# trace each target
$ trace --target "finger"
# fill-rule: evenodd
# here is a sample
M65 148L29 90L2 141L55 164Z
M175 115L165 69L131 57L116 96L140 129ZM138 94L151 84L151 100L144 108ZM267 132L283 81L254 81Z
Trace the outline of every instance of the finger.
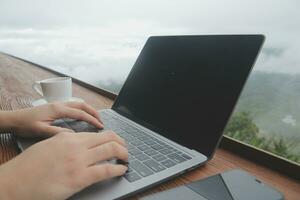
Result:
M104 128L103 127L103 126L96 118L89 114L84 111L78 109L72 108L67 107L67 108L62 110L60 114L62 115L59 117L66 118L70 118L85 121L91 124L100 129Z
M84 177L87 182L86 181L86 186L88 186L97 182L112 178L114 177L121 176L128 170L127 166L118 164L116 165L117 164L103 163L105 164L94 165L86 169L85 177Z
M85 154L86 154L84 157L86 160L88 166L92 165L100 161L105 161L110 160L115 158L118 159L125 161L128 161L128 150L123 146L118 143L113 141L114 142L109 142L99 146L97 146L88 150Z
M82 133L78 134L78 137L81 137L81 140L84 145L88 148L92 148L96 146L104 144L112 141L116 142L125 147L127 147L127 145L124 139L123 139L115 133L111 131L104 131L106 132L98 133Z
M98 111L91 106L85 103L81 102L68 102L64 104L67 106L73 108L79 109L84 111L93 116L97 119L103 124L99 116L99 115Z
M74 132L73 130L65 128L58 127L49 125L42 125L41 124L40 129L42 133L46 133L47 135L52 136L57 134L61 132Z

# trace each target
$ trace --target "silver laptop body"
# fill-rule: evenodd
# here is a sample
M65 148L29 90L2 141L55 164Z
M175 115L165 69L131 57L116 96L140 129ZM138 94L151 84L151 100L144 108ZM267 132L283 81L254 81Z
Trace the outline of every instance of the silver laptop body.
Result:
M255 62L256 58L264 40L264 36L260 35L205 35L203 36L164 36L150 37L139 56L120 92L112 108L99 111L106 129L111 129L129 142L129 171L123 176L107 181L95 184L74 195L70 199L103 200L118 199L126 197L190 170L205 163L212 157L222 137L223 131L236 103L249 74ZM23 150L37 141L32 139L19 139L19 146ZM78 127L78 123L86 123L60 120L62 124L74 123L70 127L74 126Z

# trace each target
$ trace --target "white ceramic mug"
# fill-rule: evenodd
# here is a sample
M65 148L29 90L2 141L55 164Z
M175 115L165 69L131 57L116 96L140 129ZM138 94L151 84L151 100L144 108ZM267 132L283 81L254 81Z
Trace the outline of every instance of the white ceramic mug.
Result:
M48 102L61 101L67 101L71 99L72 95L72 79L69 77L61 77L57 78L53 78L47 79L40 81L36 81L32 86L32 88Z

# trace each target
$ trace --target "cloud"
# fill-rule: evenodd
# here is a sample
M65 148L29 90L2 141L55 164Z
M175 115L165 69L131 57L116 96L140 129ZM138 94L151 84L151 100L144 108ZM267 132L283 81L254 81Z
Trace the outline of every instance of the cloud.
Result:
M219 1L199 0L189 0L185 1L179 0L156 0L148 1L130 0L126 1L120 0L88 0L84 1L78 0L54 0L50 1L44 0L28 0L24 1L14 0L1 0L0 5L0 26L5 27L12 27L25 28L29 27L36 28L41 28L75 26L103 26L118 22L124 19L141 19L151 21L159 22L165 27L183 27L205 31L209 27L210 30L223 31L231 31L233 27L235 30L248 29L260 27L265 30L270 24L272 28L295 27L299 30L299 18L298 10L300 3L298 0L266 0L262 1L258 0L250 0L246 1L234 0Z
M148 36L157 34L168 33L176 33L183 30L175 29L168 29L159 27L154 23L145 21L133 20L127 20L120 24L116 23L109 26L97 27L87 27L83 29L76 27L72 27L49 29L35 29L31 28L23 29L6 29L0 30L0 43L1 51L9 53L29 60L52 68L65 73L96 84L100 79L104 84L113 81L121 84L127 76ZM139 28L139 32L131 31L137 27Z
M92 0L83 1L75 0L53 1L35 0L20 1L14 0L1 0L0 5L0 50L61 71L90 82L97 83L101 79L104 83L111 81L122 83L126 77L148 36L153 35L231 33L263 33L268 37L254 70L289 73L300 73L300 60L297 56L300 52L300 43L298 38L300 34L300 18L298 10L300 2L296 0L281 1L277 0L268 0L264 1L254 0L243 1L233 0L222 1L194 0L183 1L179 0L165 1L154 0L150 1L131 0L127 1L117 0L106 1Z

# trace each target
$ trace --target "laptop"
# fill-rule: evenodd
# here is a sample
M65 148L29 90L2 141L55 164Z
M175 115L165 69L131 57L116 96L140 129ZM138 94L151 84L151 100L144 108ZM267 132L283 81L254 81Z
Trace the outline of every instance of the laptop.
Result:
M74 195L70 199L103 200L124 198L193 169L203 164L212 158L217 147L222 137L223 131L261 48L264 40L264 35L200 35L196 36L155 36L148 39L111 109L99 110L104 126L104 130L112 130L127 141L129 152L129 169L124 176L113 179L107 182L97 183ZM56 120L56 125L73 129L77 132L84 131L103 132L103 130L98 130L85 122L67 119ZM20 139L19 144L22 150L26 148L35 141Z

